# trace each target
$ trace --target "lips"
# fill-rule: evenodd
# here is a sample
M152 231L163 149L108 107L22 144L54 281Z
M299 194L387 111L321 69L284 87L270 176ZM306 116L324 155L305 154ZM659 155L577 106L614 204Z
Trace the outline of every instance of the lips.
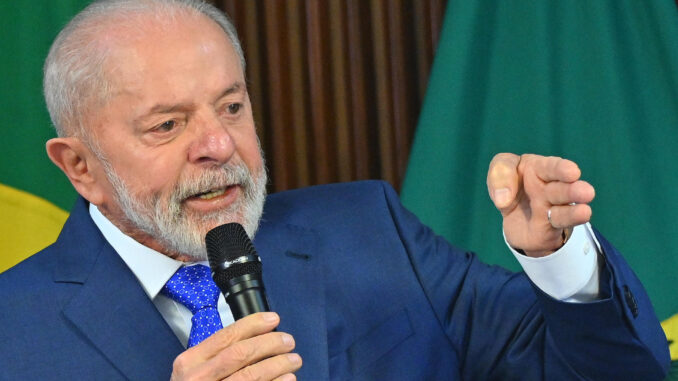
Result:
M234 184L223 187L218 187L212 188L203 192L197 193L184 199L184 205L188 208L200 213L211 213L218 210L222 210L229 207L234 202L237 200L241 193L239 184Z
M223 195L226 191L226 187L221 189L211 190L207 192L199 194L192 197L197 197L204 200L209 200L216 197Z

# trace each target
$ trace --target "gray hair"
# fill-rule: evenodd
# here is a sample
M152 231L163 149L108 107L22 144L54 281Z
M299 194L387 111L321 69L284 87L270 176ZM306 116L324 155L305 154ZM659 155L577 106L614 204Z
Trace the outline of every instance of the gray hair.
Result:
M43 87L46 104L53 124L58 136L79 136L92 143L83 125L83 116L87 108L96 102L103 104L111 95L112 85L104 70L108 51L101 46L97 36L111 25L111 19L132 19L136 17L150 15L161 21L174 19L178 13L207 16L221 27L232 44L240 60L243 72L245 68L245 60L235 27L224 13L216 7L201 0L98 0L88 6L71 20L58 35L52 45L45 61Z

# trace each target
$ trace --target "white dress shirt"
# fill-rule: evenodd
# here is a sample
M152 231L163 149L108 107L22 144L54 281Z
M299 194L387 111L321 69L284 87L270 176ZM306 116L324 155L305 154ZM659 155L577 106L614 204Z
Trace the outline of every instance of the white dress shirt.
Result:
M521 254L509 247L532 282L549 295L559 300L570 302L582 302L594 300L598 297L599 285L599 274L598 255L600 248L591 230L590 224L575 227L569 239L561 249L547 256L539 258L532 258ZM160 291L173 274L183 265L193 265L198 263L186 263L172 259L141 244L121 231L102 214L95 205L90 204L89 211L94 222L108 242L132 271L146 293L185 348L190 334L192 313L185 306L161 294ZM234 319L224 297L220 294L217 307L224 327L232 323ZM206 261L200 263L209 266Z
M521 254L514 249L505 241L507 245L514 255L531 281L547 294L556 299L569 302L585 302L596 300L599 294L599 272L603 259L598 259L602 250L592 230L591 226L588 224L576 226L565 244L557 251L546 256L537 258L531 257Z
M121 231L102 214L95 205L90 204L89 211L93 220L105 238L131 270L140 283L142 287L184 347L186 348L190 332L192 313L183 305L159 293L165 284L182 265L192 265L200 263L209 266L208 262L187 263L172 259L165 255L141 244ZM223 295L220 292L217 308L222 321L222 325L226 326L232 323L234 319Z

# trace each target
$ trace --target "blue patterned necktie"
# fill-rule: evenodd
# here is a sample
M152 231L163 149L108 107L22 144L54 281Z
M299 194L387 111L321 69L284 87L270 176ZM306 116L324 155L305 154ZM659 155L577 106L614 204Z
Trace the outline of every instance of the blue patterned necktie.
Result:
M217 308L217 303L219 296L219 289L212 279L209 267L202 265L195 265L180 268L170 279L162 289L161 293L175 301L180 303L188 308L193 315L192 320L192 325L188 342L188 348L198 344L223 327L221 321Z

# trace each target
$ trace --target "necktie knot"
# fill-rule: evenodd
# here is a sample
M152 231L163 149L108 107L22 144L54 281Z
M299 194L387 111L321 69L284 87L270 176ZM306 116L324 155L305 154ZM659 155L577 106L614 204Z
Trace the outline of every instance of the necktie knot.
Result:
M162 294L183 305L190 310L193 315L191 330L188 343L188 347L192 347L222 328L221 320L217 310L217 304L219 296L219 290L212 279L210 270L207 266L201 265L181 267L170 279L162 289Z
M160 292L187 307L193 314L204 308L211 307L216 308L219 295L219 289L211 278L209 267L202 265L194 265L180 268L170 279Z

